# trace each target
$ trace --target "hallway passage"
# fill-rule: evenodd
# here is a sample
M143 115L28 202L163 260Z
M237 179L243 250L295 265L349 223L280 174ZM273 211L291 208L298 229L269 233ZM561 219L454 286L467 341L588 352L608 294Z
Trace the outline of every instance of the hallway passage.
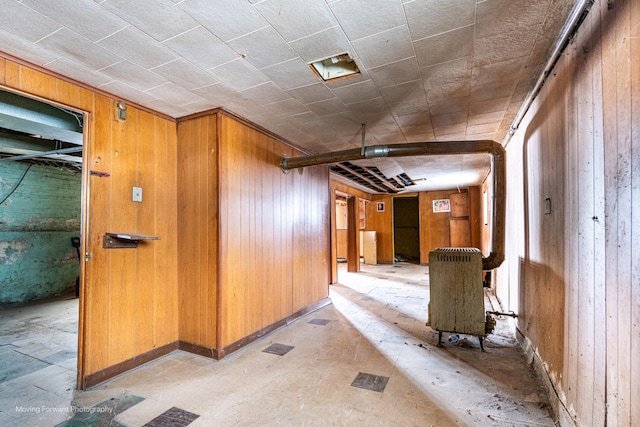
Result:
M447 341L448 334L444 333L442 346L437 346L438 334L426 326L429 289L427 267L404 263L392 265L363 266L361 273L347 273L344 263L339 266L339 283L329 288L333 304L307 315L219 361L177 351L86 391L75 390L75 347L67 337L69 325L77 320L77 299L63 298L44 304L0 310L0 349L3 361L0 366L0 424L6 426L103 426L444 426L467 425L498 426L554 426L543 389L514 339L511 319L499 319L496 333L488 336L485 342L485 352L481 352L477 338L464 336L455 344ZM51 338L43 338L44 329L50 329ZM60 349L56 343L64 343L68 348Z

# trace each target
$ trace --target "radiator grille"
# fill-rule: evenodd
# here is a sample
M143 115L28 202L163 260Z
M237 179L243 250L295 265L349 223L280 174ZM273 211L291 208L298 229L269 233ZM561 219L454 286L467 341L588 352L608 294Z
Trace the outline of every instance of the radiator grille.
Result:
M438 331L462 333L479 336L484 336L485 326L484 294L482 280L482 254L477 248L439 248L429 253L430 291L430 317L431 327Z

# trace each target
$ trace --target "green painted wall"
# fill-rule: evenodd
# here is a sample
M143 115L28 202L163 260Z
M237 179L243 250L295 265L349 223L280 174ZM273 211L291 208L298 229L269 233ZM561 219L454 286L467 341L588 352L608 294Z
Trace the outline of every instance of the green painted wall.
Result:
M71 237L79 237L80 229L81 183L81 172L75 169L20 162L7 161L0 163L0 201L6 198L0 205L0 304L6 304L34 300L60 294L75 287L75 282L79 272L79 263L76 250L71 243Z

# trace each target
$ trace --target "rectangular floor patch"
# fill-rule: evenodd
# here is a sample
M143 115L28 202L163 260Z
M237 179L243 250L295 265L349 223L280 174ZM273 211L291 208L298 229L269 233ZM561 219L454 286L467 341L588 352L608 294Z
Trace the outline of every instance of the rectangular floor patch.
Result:
M378 392L383 392L388 382L389 377L381 376L365 373L360 372L351 384L351 386Z
M331 321L327 319L313 318L315 319L310 320L308 323L312 324L321 325L323 326L328 324Z
M183 427L188 425L200 416L199 415L186 411L176 407L171 408L155 418L144 425L144 427Z
M295 347L282 344L275 343L263 350L262 351L267 353L274 354L282 356L290 351Z

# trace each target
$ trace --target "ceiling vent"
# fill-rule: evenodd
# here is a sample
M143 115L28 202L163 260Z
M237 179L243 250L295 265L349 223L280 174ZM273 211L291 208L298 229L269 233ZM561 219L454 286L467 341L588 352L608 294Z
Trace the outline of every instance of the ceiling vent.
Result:
M311 69L321 78L325 81L329 81L359 74L361 73L355 62L347 52L342 54L333 56L310 64Z

